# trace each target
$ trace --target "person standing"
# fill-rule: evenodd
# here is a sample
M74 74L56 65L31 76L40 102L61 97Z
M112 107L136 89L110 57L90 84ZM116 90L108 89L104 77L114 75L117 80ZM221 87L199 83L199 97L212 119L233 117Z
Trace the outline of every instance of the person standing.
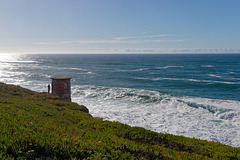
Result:
M50 94L50 84L48 84L48 94Z

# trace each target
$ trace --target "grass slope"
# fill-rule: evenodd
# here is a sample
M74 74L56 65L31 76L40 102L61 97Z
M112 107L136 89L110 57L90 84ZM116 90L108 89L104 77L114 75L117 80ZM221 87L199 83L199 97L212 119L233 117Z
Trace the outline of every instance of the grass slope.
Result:
M98 120L94 119L88 112L87 108L74 103L63 101L56 96L43 94L35 92L16 86L0 83L0 159L240 159L240 148L235 148L217 143L171 135L152 132L139 127L132 127L120 123Z

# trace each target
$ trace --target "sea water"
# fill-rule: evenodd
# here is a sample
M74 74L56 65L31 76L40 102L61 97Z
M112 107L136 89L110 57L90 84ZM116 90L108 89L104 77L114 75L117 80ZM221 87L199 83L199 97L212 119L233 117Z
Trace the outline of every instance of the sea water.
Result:
M19 85L36 91L47 92L47 87L51 82L50 77L55 76L67 76L72 77L71 81L72 85L72 101L85 105L93 116L103 118L103 120L116 121L133 126L139 126L156 132L167 133L218 142L236 147L240 147L240 61L240 54L169 54L119 55L115 54L103 55L73 55L69 54L63 55L46 54L42 55L19 55L0 55L0 81L5 83Z

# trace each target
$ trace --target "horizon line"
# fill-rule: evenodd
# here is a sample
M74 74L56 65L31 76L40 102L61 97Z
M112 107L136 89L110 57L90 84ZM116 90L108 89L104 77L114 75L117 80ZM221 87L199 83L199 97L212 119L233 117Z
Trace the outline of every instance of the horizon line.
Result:
M240 52L0 52L0 54L240 54Z

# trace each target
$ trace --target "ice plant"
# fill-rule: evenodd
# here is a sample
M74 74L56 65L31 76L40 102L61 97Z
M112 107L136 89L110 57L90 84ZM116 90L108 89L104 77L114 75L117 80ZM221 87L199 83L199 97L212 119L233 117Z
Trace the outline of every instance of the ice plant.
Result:
M0 84L0 159L91 159L240 159L240 152L239 148L235 148L223 145L217 143L204 141L166 134L161 134L146 130L139 127L132 127L120 123L107 121L95 120L91 115L86 112L86 108L73 103L61 101L56 97L49 95L44 95L16 87Z

